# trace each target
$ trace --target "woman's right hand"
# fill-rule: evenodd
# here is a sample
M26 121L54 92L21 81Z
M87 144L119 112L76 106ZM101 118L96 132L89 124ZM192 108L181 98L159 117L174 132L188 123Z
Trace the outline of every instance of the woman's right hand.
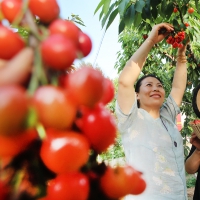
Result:
M154 25L151 32L150 33L148 37L148 39L152 41L155 44L160 42L161 41L168 35L173 31L174 31L174 29L172 25L168 23L163 23L155 25Z
M195 133L192 133L190 140L190 143L196 147L196 149L200 150L200 140Z

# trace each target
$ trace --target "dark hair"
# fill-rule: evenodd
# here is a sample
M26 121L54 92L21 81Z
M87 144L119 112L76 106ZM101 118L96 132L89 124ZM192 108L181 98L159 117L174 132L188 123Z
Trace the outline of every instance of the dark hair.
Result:
M153 74L148 74L146 75L145 75L138 79L138 81L136 83L135 88L135 92L139 93L140 87L143 80L148 77L152 77L157 79L162 85L163 83L160 78ZM140 106L139 101L137 101L137 105L139 109Z

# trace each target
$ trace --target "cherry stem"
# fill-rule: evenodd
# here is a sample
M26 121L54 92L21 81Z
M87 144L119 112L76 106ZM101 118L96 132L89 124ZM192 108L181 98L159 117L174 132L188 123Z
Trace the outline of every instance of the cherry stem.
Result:
M28 9L25 15L26 19L26 20L29 25L31 33L36 37L38 41L42 41L42 39L39 33L38 28L35 22L35 20L33 16L29 10Z
M15 28L15 26L18 27L23 18L25 14L28 10L28 6L29 0L24 0L23 2L22 11L18 14L16 18L12 24Z
M41 56L40 51L38 46L35 50L34 67L33 69L31 78L30 83L28 88L28 92L31 94L33 94L36 89L37 89L40 84L42 85L46 85L48 82L48 80L46 76L45 70L43 65Z

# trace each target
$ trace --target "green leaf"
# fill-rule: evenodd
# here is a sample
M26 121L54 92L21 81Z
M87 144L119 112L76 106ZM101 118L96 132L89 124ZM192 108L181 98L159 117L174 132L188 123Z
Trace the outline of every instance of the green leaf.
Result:
M196 18L200 19L200 14L196 13L198 12L193 12L193 16L198 17Z
M166 7L167 5L165 0L163 0L161 3L161 11L164 15L165 13Z
M129 26L133 24L135 15L135 8L133 4L127 9L127 10L125 14L124 21L127 27L128 26Z
M99 16L99 22L104 14L103 10L102 10Z
M167 6L166 11L165 9L166 18L168 18L169 19L173 12L174 6L173 7L173 2L170 2Z
M97 7L96 8L94 12L95 15L96 13L104 4L107 0L101 0Z
M181 8L181 12L184 16L186 13L188 8L186 4L184 4Z
M199 9L200 5L199 7L198 2L200 0L195 0L195 6L197 9L198 14L200 12Z
M144 0L140 0L136 2L135 6L135 10L138 12L142 13L143 7L144 9L145 4Z
M186 26L185 28L185 24L181 23L180 26L179 28L178 26L178 30L181 30L179 29L184 30L185 30Z
M74 20L76 21L74 22L80 25L85 26L82 22Z
M160 16L160 17L164 18L165 16L165 15L161 10L161 4L157 6L158 12L158 13Z
M118 9L116 8L111 14L109 18L109 20L107 24L106 29L107 31L108 28L114 20L118 13Z
M134 22L134 26L137 27L139 26L142 20L142 17L140 12L136 12Z
M153 7L153 10L152 8L151 13L154 19L156 19L158 15L158 10L157 9Z
M145 17L144 19L148 19L147 18L150 19L151 17L150 4L150 0L147 0L146 3L146 4L143 10L142 16Z
M180 29L178 21L175 19L173 19L172 25L173 25L175 30L179 30Z
M123 19L120 21L119 27L118 30L119 28L118 33L119 34L123 31L125 27L125 23Z
M106 14L102 20L102 26L103 28L107 20L115 5L114 2L109 9L108 13Z
M128 3L129 5L130 0L122 0L119 5L118 7L119 11L120 17L124 17L123 16L125 12L125 8L126 10Z
M152 7L156 8L162 1L160 0L154 0L152 4Z
M104 14L108 14L107 13L109 10L110 5L111 1L112 0L106 0L104 3L103 8Z

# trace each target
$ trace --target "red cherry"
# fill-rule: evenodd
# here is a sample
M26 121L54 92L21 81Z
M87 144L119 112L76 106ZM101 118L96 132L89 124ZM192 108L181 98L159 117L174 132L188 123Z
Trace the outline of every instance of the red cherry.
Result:
M81 52L82 56L82 57L86 57L91 52L92 48L92 42L89 36L81 31L79 33L79 39L78 50Z
M179 12L177 11L179 10L175 7L173 11L175 13Z
M188 13L191 14L195 11L194 10L191 6L188 10Z

